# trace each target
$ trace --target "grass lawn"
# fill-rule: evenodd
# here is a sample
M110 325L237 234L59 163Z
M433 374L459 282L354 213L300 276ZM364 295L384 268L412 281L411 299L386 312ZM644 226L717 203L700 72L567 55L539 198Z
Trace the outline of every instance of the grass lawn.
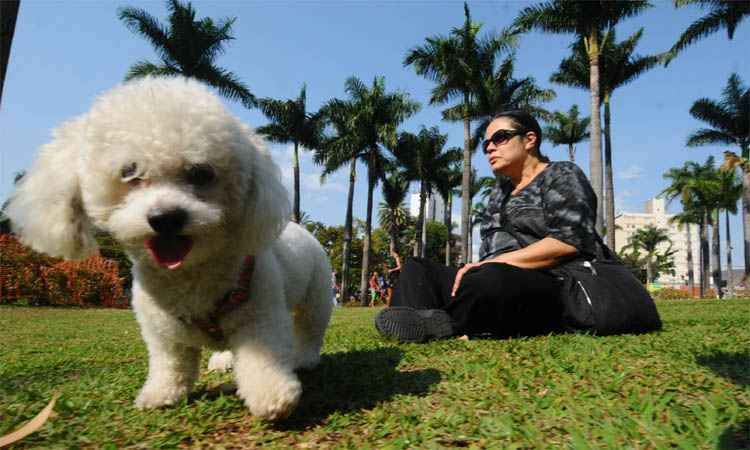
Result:
M706 301L659 301L665 329L660 333L638 336L593 337L581 335L561 335L509 340L450 340L421 344L401 345L380 340L372 324L375 308L337 309L328 333L321 367L301 374L305 391L300 405L290 419L278 424L266 424L250 416L239 399L225 389L232 375L202 374L195 394L176 406L142 413L131 405L146 375L146 351L131 311L0 307L0 437L34 417L57 391L61 394L54 415L42 429L19 443L17 447L69 448L74 447L119 448L201 447L242 448L261 446L280 448L439 448L450 447L499 448L750 448L750 300Z

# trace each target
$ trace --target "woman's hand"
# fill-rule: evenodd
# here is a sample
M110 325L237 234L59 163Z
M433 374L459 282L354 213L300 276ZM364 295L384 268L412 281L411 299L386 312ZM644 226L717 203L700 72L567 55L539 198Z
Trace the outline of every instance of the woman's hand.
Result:
M464 275L467 271L485 264L485 262L479 262L477 263L470 263L465 265L461 268L458 271L455 278L451 293L451 296L454 297L460 285L460 283Z

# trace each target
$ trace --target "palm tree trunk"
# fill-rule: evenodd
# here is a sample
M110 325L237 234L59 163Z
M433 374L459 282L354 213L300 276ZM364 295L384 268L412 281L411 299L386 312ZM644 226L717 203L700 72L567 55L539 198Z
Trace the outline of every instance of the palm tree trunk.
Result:
M426 185L424 180L420 180L419 207L418 216L416 225L415 248L416 246L415 256L420 257L424 257L423 240L425 216L426 190Z
M568 147L569 155L569 159L571 162L575 162L575 148L573 144L568 144L569 148Z
M360 288L360 302L363 307L369 305L368 290L368 284L370 260L370 251L373 205L373 197L375 185L375 155L376 149L370 149L368 169L368 183L367 206L365 230L365 234L363 244L362 269Z
M687 268L688 280L689 291L691 297L693 296L694 278L694 266L692 248L692 240L690 224L686 223L685 225L687 234L686 238L687 248L687 262L688 270Z
M710 213L711 226L712 232L711 259L711 273L717 299L722 297L721 289L722 285L720 251L720 231L718 210Z
M0 105L2 100L3 88L7 70L16 21L20 4L20 0L4 0L0 2Z
M298 142L294 141L294 146L293 170L294 176L294 187L293 210L293 216L292 220L296 223L300 223L301 214L300 213L300 182L299 163Z
M615 214L614 193L613 178L612 153L610 119L610 95L607 91L604 95L605 151L605 184L607 204L606 209L607 244L610 249L615 249Z
M447 200L445 199L444 219L444 224L448 232L448 236L446 241L445 252L445 265L450 267L451 263L451 216L452 200L452 196L449 192Z
M421 247L420 257L424 258L426 257L427 239L427 224L430 218L426 217L423 220L422 224Z
M750 274L750 170L743 169L742 172L743 192L742 197L742 215L743 227L744 249L744 273L743 282L747 284Z
M707 235L707 221L705 213L702 218L699 230L700 236L700 255L701 259L700 268L700 298L705 298L708 285L709 259L709 247Z
M588 35L588 49L590 69L591 116L591 134L590 161L589 175L593 189L597 198L596 230L601 234L603 230L603 199L601 137L600 109L599 68L599 45L596 29Z
M470 120L467 113L465 114L464 123L464 137L463 160L463 166L461 192L462 196L462 216L461 229L462 237L461 241L462 245L462 260L464 263L468 262L470 253L469 245L470 229L470 221L471 201L470 194L471 172L471 147ZM469 99L468 94L464 94L464 108L468 108Z
M647 278L647 285L653 283L654 279L653 278L652 257L653 256L649 253L647 256L646 264Z
M356 177L356 158L352 158L350 165L350 172L349 189L348 193L344 233L344 240L342 252L341 288L341 299L342 303L349 301L349 264L351 248L353 219L353 205L354 189Z
M730 223L730 218L729 211L725 209L726 241L726 249L727 259L726 257L727 265L727 292L728 298L734 298L734 280L732 264L732 248L731 244Z

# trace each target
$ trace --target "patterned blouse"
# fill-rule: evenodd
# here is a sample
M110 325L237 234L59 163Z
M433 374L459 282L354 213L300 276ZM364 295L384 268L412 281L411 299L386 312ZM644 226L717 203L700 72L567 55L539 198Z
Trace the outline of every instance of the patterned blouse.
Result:
M506 218L515 233L527 245L546 237L557 239L574 247L583 255L599 255L595 232L596 209L597 205L595 193L585 175L577 165L571 162L552 162L518 193L509 197L506 204ZM522 247L512 235L504 230L501 211L503 200L514 190L509 177L498 177L498 181L489 198L484 211L480 216L482 241L479 252L480 261Z

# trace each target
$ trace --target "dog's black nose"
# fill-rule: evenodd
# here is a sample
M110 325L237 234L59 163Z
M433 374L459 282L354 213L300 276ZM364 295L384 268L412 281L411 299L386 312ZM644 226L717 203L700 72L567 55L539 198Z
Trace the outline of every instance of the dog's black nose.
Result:
M171 210L154 210L149 213L147 217L148 222L154 231L161 234L178 234L186 224L188 217L188 215L186 211L182 209L173 209Z

